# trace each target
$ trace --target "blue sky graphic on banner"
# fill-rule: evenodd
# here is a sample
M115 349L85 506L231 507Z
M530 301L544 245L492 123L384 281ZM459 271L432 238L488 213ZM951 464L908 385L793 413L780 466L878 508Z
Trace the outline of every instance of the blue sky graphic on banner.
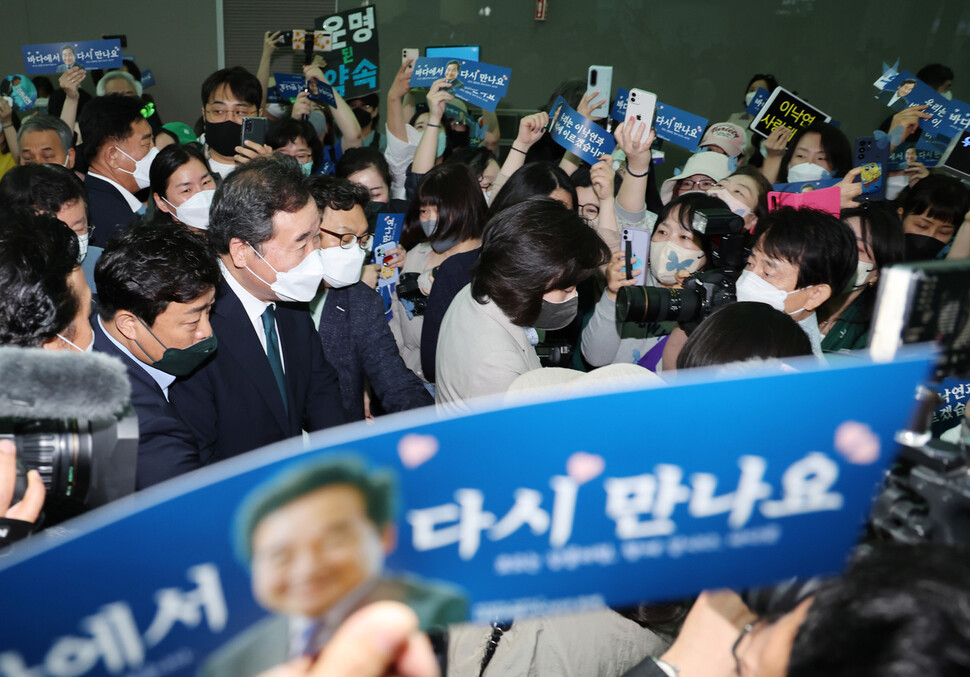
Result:
M74 521L58 534L40 534L0 559L6 623L0 641L0 675L63 675L194 674L210 654L268 615L253 599L249 567L238 560L233 547L234 520L245 498L295 474L355 458L372 474L383 473L395 491L397 537L379 578L385 581L407 576L440 595L464 596L473 618L488 620L548 611L684 597L709 587L745 587L791 577L837 572L860 534L875 488L895 452L894 434L908 419L914 389L928 374L932 356L923 349L905 351L897 362L873 365L864 359L822 370L813 359L792 362L802 372L736 375L705 383L704 374L685 375L677 385L503 408L483 403L480 413L440 421L431 408L326 431L250 453L154 487ZM684 421L672 421L670 402L734 403L728 416L681 406ZM790 416L759 416L756 403L766 396L785 403ZM862 382L880 397L860 397L852 385Z
M327 64L325 73L333 88L346 99L358 97L378 90L378 71L380 60L378 33L376 21L376 7L369 5L314 19L314 29L329 31L332 36L331 51L325 54Z
M493 112L499 101L506 95L511 75L511 69L481 62L440 57L420 57L416 60L410 82L411 87L429 87L438 79L447 78L452 85L447 91L462 100Z
M76 64L88 70L120 68L123 64L122 50L120 40L116 38L108 40L83 41L26 45L21 47L27 75L33 75L47 73L62 73L71 66Z
M614 103L610 113L611 118L619 122L624 122L625 118L629 94L629 89L618 88Z
M600 126L580 114L566 103L561 95L554 103L549 112L549 131L553 139L557 143L583 160L591 164L598 162L601 154L611 154L616 146L614 136Z
M692 152L697 148L708 122L706 118L681 110L667 104L657 102L656 109L654 127L657 137L683 147Z

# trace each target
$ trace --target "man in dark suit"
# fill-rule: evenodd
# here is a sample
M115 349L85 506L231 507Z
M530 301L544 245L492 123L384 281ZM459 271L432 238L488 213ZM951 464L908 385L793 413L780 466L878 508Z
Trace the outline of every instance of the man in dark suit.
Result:
M254 489L236 512L234 537L238 557L251 569L253 594L260 605L275 614L248 628L210 656L200 672L206 677L250 677L290 659L315 655L333 635L343 620L355 610L378 599L404 602L417 614L422 629L467 621L467 601L458 589L443 583L433 583L402 575L390 575L384 569L384 556L391 551L395 540L393 486L390 474L370 471L356 458L344 457L299 467Z
M111 242L99 260L95 273L99 286L99 318L95 323L95 350L117 357L126 367L131 385L131 400L138 416L139 438L136 488L140 489L200 467L201 463L198 444L193 434L168 400L169 388L176 378L186 376L214 351L216 342L208 319L221 273L217 260L202 238L180 225L135 226Z
M88 171L85 181L90 209L90 220L95 229L91 237L91 245L102 247L119 232L139 218L145 211L145 203L134 196L139 190L149 187L149 168L158 150L154 147L152 129L142 113L143 104L138 100L127 96L113 95L93 98L85 107L79 121L83 144L84 156L88 164Z
M173 385L170 400L199 438L202 464L207 464L311 431L345 422L336 372L327 360L306 305L315 294L323 277L320 255L320 215L299 164L290 156L276 155L254 160L231 173L217 191L210 212L208 239L220 258L222 280L218 288L211 324L221 346L217 354L190 377Z
M369 201L368 189L345 179L322 175L311 178L313 196L321 213L321 241L324 266L324 286L310 305L325 352L338 373L345 415L351 421L365 419L364 402L365 378L370 382L383 410L390 413L432 405L433 399L421 380L404 363L384 315L384 305L380 294L358 280L365 255L371 249L373 237L369 232L365 208Z

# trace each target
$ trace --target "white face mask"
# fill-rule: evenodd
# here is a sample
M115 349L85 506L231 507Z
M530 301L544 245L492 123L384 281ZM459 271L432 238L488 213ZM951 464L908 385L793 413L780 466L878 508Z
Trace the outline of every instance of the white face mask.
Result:
M941 93L941 97L942 96L948 100L952 100L952 91L948 91L944 93ZM40 99L39 98L38 101L38 106L40 101Z
M321 250L320 257L323 263L323 278L332 288L340 288L349 286L359 281L361 276L361 271L366 254L356 243L350 249L344 249L338 246L328 248Z
M788 171L788 182L793 183L807 181L814 181L829 178L830 172L820 165L808 162L804 162L794 165L789 164Z
M271 103L266 105L266 111L271 117L281 118L286 116L286 110L281 104L277 103Z
M744 98L746 107L750 105L756 94L756 92L747 92Z
M652 244L649 257L651 269L655 277L663 284L674 284L678 282L678 276L683 277L682 273L686 271L689 275L695 272L701 267L704 257L704 252L685 248L670 241Z
M137 161L115 145L116 149L135 163L135 170L131 171L119 168L119 171L131 174L134 178L139 188L146 188L150 186L150 177L149 173L153 161L159 152L157 148L153 147L144 158Z
M744 217L751 213L751 209L746 204L723 188L714 188L707 191L707 195L720 199L725 202L730 211L739 216Z
M886 185L886 199L889 201L895 200L899 195L909 184L909 177L905 175L889 176Z
M78 263L83 262L86 256L88 250L90 230L83 235L76 235L78 240L79 247L78 260L77 258Z
M314 249L298 264L288 271L278 272L255 248L250 245L256 255L266 263L276 274L276 281L270 284L246 266L249 271L259 280L268 286L276 295L279 300L286 302L308 302L314 298L324 275L324 270L320 249Z
M744 270L736 283L736 296L738 302L759 302L764 303L779 311L785 312L785 303L789 295L811 288L811 286L787 292L776 287L766 280L752 271ZM801 308L786 314L794 315L806 309Z
M857 266L857 270L854 282L854 289L860 289L866 285L869 274L874 268L874 264L861 261L858 261Z
M77 345L60 334L56 334L56 336L73 348L76 352L81 353L89 353L93 351L93 345L94 341L93 336L91 343L87 347L83 349L78 346Z
M215 191L210 189L198 192L191 196L187 200L177 207L163 197L164 201L175 210L175 216L180 222L188 226L200 229L208 229L209 221L209 214Z

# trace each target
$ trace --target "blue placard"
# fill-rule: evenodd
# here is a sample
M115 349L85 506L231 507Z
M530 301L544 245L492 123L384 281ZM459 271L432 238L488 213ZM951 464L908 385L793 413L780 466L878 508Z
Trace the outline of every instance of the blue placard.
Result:
M549 132L554 141L578 157L592 165L599 161L601 155L612 153L616 145L613 136L600 126L580 114L566 103L564 98L559 96L549 111Z
M919 128L929 135L929 140L940 139L935 145L942 145L942 151L948 144L948 140L961 131L970 127L970 105L960 100L948 100L935 90L916 78L913 74L907 71L903 71L887 82L882 90L874 96L897 113L908 107L920 105L927 105L926 113L933 116L928 119L920 119ZM907 80L914 80L911 91L905 92L903 97L899 97L899 88Z
M708 124L708 120L702 117L676 108L667 104L657 102L656 109L654 127L657 137L683 147L692 152L696 149Z
M756 92L751 102L746 109L746 113L753 116L757 114L767 101L770 95L767 89L763 88L759 88Z
M152 86L156 84L156 81L152 72L150 69L144 69L141 73L141 83L144 88Z
M306 84L305 78L301 75L278 73L274 73L275 87L280 102L295 100Z
M8 97L11 100L13 108L18 111L26 111L34 107L37 97L37 91L35 86L31 80L25 75L21 74L12 74L0 81L0 96Z
M626 113L629 93L629 89L618 88L615 100L612 109L611 107L610 117L619 122L624 122Z
M791 193L804 193L819 189L831 187L836 185L842 180L838 178L823 179L799 182L783 183L772 184L772 191Z
M277 103L291 102L296 99L307 83L303 75L273 73L276 84L275 88L278 98ZM316 80L317 95L311 94L309 98L336 108L336 101L332 86Z
M443 599L466 598L473 619L492 620L606 604L619 606L685 597L713 587L747 588L790 577L838 572L861 534L875 488L896 452L894 434L909 417L914 387L927 376L932 360L926 349L905 350L894 363L873 364L864 359L825 369L812 358L790 362L797 372L687 373L672 386L529 404L504 409L501 398L479 402L478 413L440 421L431 408L329 430L310 436L308 449L300 438L250 453L154 487L74 521L58 534L40 534L0 559L6 623L0 638L0 669L4 674L97 675L143 674L194 675L207 657L267 616L254 599L250 567L238 560L233 545L234 519L245 498L303 470L355 456L370 473L380 472L394 488L396 537L381 546L390 553L376 575L382 582L420 575L423 589ZM766 393L798 416L756 416L756 404L748 404L749 416L711 416L685 408L681 420L671 421L669 402L760 402ZM858 398L859 382L879 396Z
M430 87L436 80L447 77L451 83L449 93L464 101L477 105L493 113L499 101L506 95L511 74L511 69L481 62L455 59L418 57L410 81L411 87Z
M921 163L928 168L935 167L942 155L938 152L920 148L918 143L903 143L898 146L890 153L888 163L888 169L891 171L905 170L909 165L909 158Z
M316 94L310 93L309 97L311 100L323 103L333 108L336 108L337 104L334 94L334 89L330 85L317 81L316 84L317 92Z
M119 68L123 66L122 50L120 40L116 38L108 40L82 41L25 45L21 47L27 75L33 75L47 73L62 73L75 64L87 69L108 69Z
M393 317L391 309L394 291L399 278L400 268L385 265L383 260L387 252L399 245L405 214L379 214L375 230L373 249L374 255L374 262L381 266L379 274L377 290L381 295L384 302L385 312L385 317L389 320Z

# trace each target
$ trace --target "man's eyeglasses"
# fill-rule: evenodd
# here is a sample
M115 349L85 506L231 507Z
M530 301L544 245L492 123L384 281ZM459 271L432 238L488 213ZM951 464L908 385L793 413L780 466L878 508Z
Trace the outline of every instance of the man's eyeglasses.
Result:
M321 229L322 232L329 234L337 238L340 242L341 249L351 249L355 243L364 251L370 251L374 239L372 234L368 233L360 237L352 233L338 233L322 228Z

